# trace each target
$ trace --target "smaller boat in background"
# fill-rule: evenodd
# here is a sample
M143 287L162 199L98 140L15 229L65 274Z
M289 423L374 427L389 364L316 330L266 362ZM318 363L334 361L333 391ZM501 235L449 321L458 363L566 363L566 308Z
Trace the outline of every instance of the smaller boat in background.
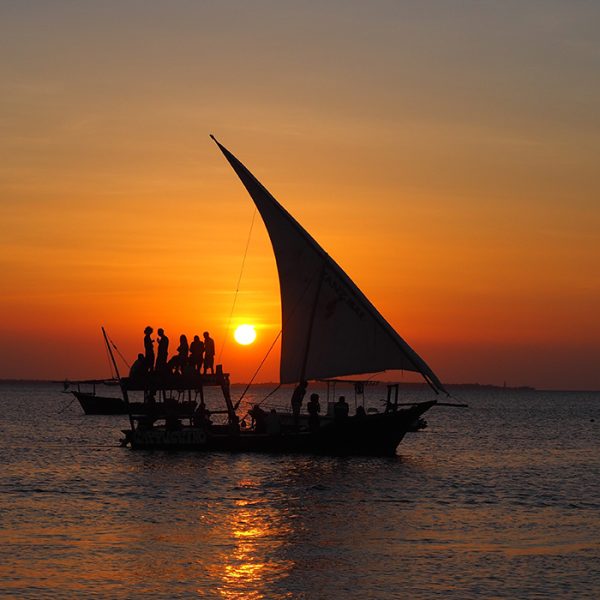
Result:
M128 408L125 401L122 396L109 396L99 395L96 390L96 385L115 386L121 392L118 379L98 379L95 380L65 381L63 393L72 394L79 402L83 410L86 415L113 415L128 414ZM77 389L69 389L74 385Z
M143 414L150 409L156 412L156 407L168 406L170 414L181 415L191 413L196 409L196 401L190 398L186 399L182 391L170 391L168 395L164 393L158 403L154 405L148 402L127 402L122 394L120 380L116 379L68 381L63 382L64 386L63 393L72 394L79 402L86 415L126 415L133 411L137 414ZM104 385L108 387L117 387L121 395L117 396L99 395L96 390L96 385ZM68 389L72 386L76 386L76 389Z

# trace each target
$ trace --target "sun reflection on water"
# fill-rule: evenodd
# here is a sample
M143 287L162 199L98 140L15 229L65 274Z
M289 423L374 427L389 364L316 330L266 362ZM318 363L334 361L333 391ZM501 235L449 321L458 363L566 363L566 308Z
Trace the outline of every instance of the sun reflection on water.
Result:
M250 600L259 600L265 598L288 598L290 594L283 592L276 594L271 586L288 575L293 566L293 561L281 557L281 552L291 531L281 511L276 509L267 500L256 500L238 499L222 525L224 537L228 537L227 550L221 553L221 563L209 565L209 574L217 583L216 590L220 597L229 600L245 599ZM249 482L240 482L240 487L245 487Z

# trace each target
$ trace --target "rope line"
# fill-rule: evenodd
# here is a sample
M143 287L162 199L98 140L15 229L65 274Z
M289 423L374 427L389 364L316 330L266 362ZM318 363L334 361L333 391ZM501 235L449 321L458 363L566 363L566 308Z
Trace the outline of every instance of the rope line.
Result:
M220 363L222 354L224 350L228 337L228 333L230 328L232 319L236 304L241 282L246 260L252 233L257 211L256 206L253 213L250 227L247 239L244 253L237 283L232 306L227 324L225 337L218 356L217 362Z
M109 370L111 377L111 378L115 377L114 370L114 368L110 359L110 355L108 347L104 344L103 345L106 354L106 358L109 365Z
M261 401L260 401L258 405L260 406L262 404L271 396L277 391L280 389L282 384L280 383Z
M281 329L265 355L250 381L247 385L233 409L236 410L256 377L280 336L282 335L282 329ZM289 313L284 318L282 315L282 328L284 322L288 322L299 307L304 296L307 292L314 280L315 274L311 279L309 279L304 289ZM276 390L282 385L280 384Z
M257 369L241 395L234 408L236 411L244 397L246 393L252 384L276 343L281 335L282 330L280 330Z
M128 362L122 354L116 345L109 336L108 338L111 345L116 351L123 362L129 369L131 368L130 364ZM111 371L112 373L112 368ZM115 376L116 378L116 373Z
M261 406L264 402L276 392L280 389L282 384L280 383L268 394L259 402L258 402L257 406ZM245 420L246 416L250 416L250 411L247 411L243 418ZM243 398L240 398L240 402L241 400ZM237 410L237 406L236 404L236 408Z
M106 337L111 345L117 352L119 356L128 369L131 369L131 365L127 361L127 360L121 353L117 346L108 335ZM113 379L118 379L117 374L114 372L115 370L111 360L110 359L110 353L105 343L104 347L106 350L106 356L108 361L108 365L110 368L110 374Z
M66 410L75 402L76 398L73 398L68 404L61 409L59 410L57 414L61 414Z

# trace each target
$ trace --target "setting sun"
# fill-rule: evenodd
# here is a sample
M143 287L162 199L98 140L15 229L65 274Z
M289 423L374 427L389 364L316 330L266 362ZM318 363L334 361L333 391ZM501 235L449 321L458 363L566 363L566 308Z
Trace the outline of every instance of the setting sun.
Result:
M246 324L238 326L234 333L234 337L237 342L242 345L248 345L254 342L256 338L256 332L254 326Z

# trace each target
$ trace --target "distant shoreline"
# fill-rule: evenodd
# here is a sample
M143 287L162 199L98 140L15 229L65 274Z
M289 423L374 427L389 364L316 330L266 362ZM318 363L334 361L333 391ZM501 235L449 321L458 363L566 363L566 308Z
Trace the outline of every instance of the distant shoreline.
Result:
M444 384L448 390L485 390L508 391L548 391L571 392L599 392L599 390L587 389L583 390L547 388L538 388L531 386L515 386L473 383L461 383L457 384ZM8 384L46 385L53 384L58 385L70 379L57 380L43 379L24 379L12 378L0 379L0 385ZM426 383L414 382L389 382L377 380L377 384L384 385L388 383L398 383L400 388L409 389L428 389L429 387ZM253 387L258 386L278 386L278 382L262 382L253 384ZM232 382L232 385L240 386L248 384L245 382ZM343 384L348 385L352 383L348 380L344 380ZM318 385L324 385L323 381Z

